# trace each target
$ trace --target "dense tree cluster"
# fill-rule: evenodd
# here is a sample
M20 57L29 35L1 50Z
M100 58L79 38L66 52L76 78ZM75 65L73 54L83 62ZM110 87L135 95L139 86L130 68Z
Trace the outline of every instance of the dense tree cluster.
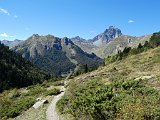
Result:
M49 74L48 76L44 71L39 70L36 66L32 65L29 61L26 61L26 60L22 58L23 57L10 50L9 51L9 47L7 47L0 43L0 92L4 91L3 90L12 88L17 87L22 87L34 84L43 82L44 80L49 78Z

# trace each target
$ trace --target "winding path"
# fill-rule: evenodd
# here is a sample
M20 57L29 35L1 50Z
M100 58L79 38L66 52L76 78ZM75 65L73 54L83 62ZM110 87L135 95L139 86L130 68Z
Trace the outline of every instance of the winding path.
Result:
M63 85L61 88L61 91L64 91L62 92L58 95L54 97L49 106L46 112L46 116L47 120L60 120L59 116L56 110L56 104L61 98L64 94L65 93L65 89Z
M56 110L56 104L61 98L64 94L65 93L65 89L63 85L60 90L60 91L64 91L62 92L58 95L54 97L49 106L46 112L46 119L49 120L60 120L60 118ZM70 72L67 77L66 77L64 81L64 85L68 84L67 83L67 81L74 72L78 70L78 66L73 70L75 71L70 71Z

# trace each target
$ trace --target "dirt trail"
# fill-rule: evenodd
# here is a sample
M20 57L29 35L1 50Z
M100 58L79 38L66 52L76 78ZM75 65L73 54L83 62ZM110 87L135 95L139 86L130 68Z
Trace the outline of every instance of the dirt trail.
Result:
M60 94L54 97L49 106L46 112L46 119L49 120L60 120L59 116L56 110L56 105L57 101L59 101L63 95L64 95L65 91L65 89L63 85L61 88L61 91L64 91L64 92L61 92Z
M65 93L65 89L63 85L60 90L60 91L64 91L62 92L58 95L54 97L49 106L46 112L46 119L49 120L60 120L59 116L56 110L56 104L61 98L64 94ZM70 71L70 72L67 77L66 77L64 81L64 85L66 85L68 80L72 74L76 71L77 71L78 67L78 66L73 70L75 71Z

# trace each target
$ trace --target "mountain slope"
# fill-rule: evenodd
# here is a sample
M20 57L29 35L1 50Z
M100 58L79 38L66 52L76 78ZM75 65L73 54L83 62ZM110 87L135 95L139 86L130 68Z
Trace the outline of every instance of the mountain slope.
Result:
M91 51L99 47L95 45L94 45L92 41L90 40L86 40L82 38L81 39L78 35L77 37L71 38L71 39L75 45L79 46L82 50L88 53L91 53Z
M119 50L120 51L124 51L122 50L126 47L130 47L134 48L138 46L139 42L140 43L144 44L146 42L144 41L149 41L149 40L151 36L151 35L144 36L138 37L129 36L125 35L123 35L119 37L114 39L108 43L96 49L92 50L92 52L99 56L99 57L104 58L108 56L108 55L117 54Z
M75 65L88 65L88 67L94 67L99 65L102 63L102 59L98 58L97 56L93 54L89 54L80 49L80 48L73 43L70 39L66 38L61 38L55 37L51 35L44 36L40 36L37 34L35 34L29 38L21 44L15 47L14 50L19 53L22 54L23 57L29 60L35 64L36 65L54 75L61 75L72 70L77 66Z
M9 48L0 43L0 92L6 89L8 89L16 87L23 87L34 84L43 82L44 80L48 78L47 74L42 71L41 71L36 67L29 62L24 59L19 55L18 55L14 52L10 50L9 49Z
M113 120L111 119L117 120L121 119L126 120L131 118L134 119L160 119L159 103L160 97L160 47L156 47L158 48L151 49L145 52L139 54L133 55L121 60L107 65L89 73L78 76L70 80L69 87L63 98L58 102L57 106L59 110L63 115L66 113L66 115L69 114L71 120L71 116L80 120L88 119L105 120Z

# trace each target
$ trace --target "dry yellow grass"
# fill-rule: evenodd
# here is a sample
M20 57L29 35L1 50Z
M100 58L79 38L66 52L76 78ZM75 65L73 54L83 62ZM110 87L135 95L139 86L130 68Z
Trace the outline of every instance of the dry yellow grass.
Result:
M155 88L160 89L160 47L157 48L148 50L148 51L135 55L130 56L120 61L117 61L113 63L107 65L107 63L106 62L106 66L100 67L96 70L76 77L73 79L80 83L79 84L96 77L100 77L101 79L107 83L110 82L114 81L112 80L127 79L125 80L133 79L144 76L151 76L151 78L149 80L148 84Z

